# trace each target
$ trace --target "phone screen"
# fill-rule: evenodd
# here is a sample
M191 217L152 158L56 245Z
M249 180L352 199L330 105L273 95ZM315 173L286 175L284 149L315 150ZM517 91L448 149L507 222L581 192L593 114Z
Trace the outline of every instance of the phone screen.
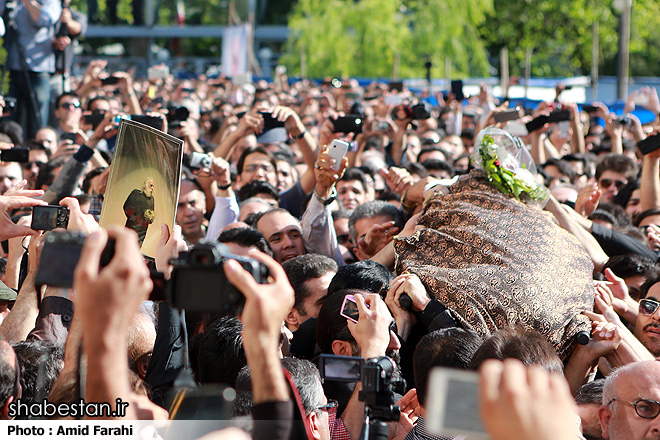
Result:
M346 295L343 302L342 307L340 314L341 315L354 322L357 323L359 319L359 311L353 295Z
M355 382L361 380L361 370L363 359L358 357L326 355L321 355L320 360L319 358L321 375L323 379L339 381Z
M48 206L35 206L33 209L31 227L31 229L49 231L58 227L58 217L63 216L63 222L65 217L68 224L68 209L60 206L46 205Z
M479 400L478 383L479 377L477 373L446 368L435 368L431 371L428 383L427 404L426 410L429 429L433 434L448 435L467 435L471 439L484 439L488 438L482 423L479 410Z

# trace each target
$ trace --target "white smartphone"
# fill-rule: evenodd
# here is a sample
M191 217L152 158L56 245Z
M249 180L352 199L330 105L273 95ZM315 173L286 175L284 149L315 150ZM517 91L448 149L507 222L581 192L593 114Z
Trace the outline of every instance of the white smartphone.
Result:
M328 149L328 154L336 161L331 168L336 171L340 169L342 160L348 151L350 147L350 143L340 140L334 139Z
M641 106L648 106L650 99L649 94L645 93L642 91L635 96L634 101L635 104Z
M515 136L522 137L526 136L529 134L525 124L518 121L512 121L507 123L507 124L504 128L504 130Z
M460 435L466 436L471 440L484 440L489 438L482 424L479 409L479 396L478 385L479 377L476 372L437 367L431 370L428 385L426 411L429 431L434 434L455 436Z
M562 138L567 138L569 135L570 123L571 125L570 121L562 121L557 124L558 128L559 136Z
M148 80L153 81L151 80L165 79L170 76L170 71L168 66L158 65L160 66L153 66L148 68Z
M398 106L402 104L403 102L403 97L399 95L388 95L384 97L384 103L387 105L394 106Z

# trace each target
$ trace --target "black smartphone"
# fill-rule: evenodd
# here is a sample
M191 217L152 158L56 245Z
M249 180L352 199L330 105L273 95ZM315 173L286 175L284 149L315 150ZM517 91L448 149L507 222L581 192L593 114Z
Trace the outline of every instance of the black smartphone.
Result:
M333 127L333 132L340 133L355 133L357 134L362 133L363 125L364 121L363 121L362 117L356 116L341 116L331 120Z
M37 206L33 207L31 228L35 230L40 230L49 231L58 228L65 228L68 226L69 214L69 208L67 207L56 205L49 205L45 206Z
M568 121L571 119L570 110L558 110L560 111L555 111L551 113L548 117L548 122L551 123L557 122Z
M271 113L265 112L258 112L262 115L264 122L264 126L262 132L262 134L275 128L285 127L285 121L279 121L277 118L273 117Z
M76 133L70 132L66 132L68 133L64 133L60 136L60 140L63 141L67 141L67 140L72 142L75 143L76 139Z
M50 232L44 238L44 243L40 262L35 281L36 286L46 285L56 287L72 287L74 270L78 263L85 237L79 234L64 232Z
M547 115L540 115L525 124L527 129L528 133L531 133L541 128L547 123L549 122L549 116Z
M164 127L164 123L163 118L157 116L145 115L139 115L131 115L130 118L132 120L162 131Z
M119 82L119 78L114 76L108 76L110 77L103 78L101 81L101 82L103 86L112 85L117 85Z
M595 106L586 104L582 106L582 110L589 114L597 112L599 108Z
M457 101L462 101L466 98L463 92L463 81L461 80L452 80L451 83L451 92L455 97Z
M29 162L29 148L19 147L4 150L0 150L0 161L5 162L17 162L24 163Z
M643 155L645 155L660 148L660 133L656 133L658 134L651 135L637 143L637 145Z
M84 119L85 123L91 125L93 129L96 129L101 122L102 122L105 117L105 110L95 110L90 113L84 115ZM75 143L75 138L74 141Z
M494 114L494 119L496 123L506 122L519 119L521 116L521 111L520 107L516 107L515 109L507 110L500 112Z
M400 92L404 90L403 89L404 85L402 81L391 81L393 82L389 82L388 86L390 91L396 91Z

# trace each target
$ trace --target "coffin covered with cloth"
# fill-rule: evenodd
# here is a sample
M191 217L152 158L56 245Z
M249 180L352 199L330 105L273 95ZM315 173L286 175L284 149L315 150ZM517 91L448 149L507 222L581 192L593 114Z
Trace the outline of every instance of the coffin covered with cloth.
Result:
M426 203L417 224L424 227L413 235L395 239L396 273L415 273L425 285L429 294L450 309L460 325L474 330L486 337L500 327L517 326L538 331L547 337L562 358L569 354L579 331L590 331L590 320L580 312L593 309L594 295L592 262L580 243L569 233L558 226L551 214L517 200L512 194L505 194L488 182L485 171L473 170L448 188L449 194L437 192Z

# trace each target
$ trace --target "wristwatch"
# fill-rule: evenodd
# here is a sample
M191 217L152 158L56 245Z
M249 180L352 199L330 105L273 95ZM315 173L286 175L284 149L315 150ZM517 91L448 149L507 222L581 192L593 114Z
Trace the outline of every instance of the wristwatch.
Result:
M314 192L314 196L319 202L325 206L329 205L337 199L337 194L336 187L333 186L331 193L331 195L326 199L321 198L317 192L315 188Z

